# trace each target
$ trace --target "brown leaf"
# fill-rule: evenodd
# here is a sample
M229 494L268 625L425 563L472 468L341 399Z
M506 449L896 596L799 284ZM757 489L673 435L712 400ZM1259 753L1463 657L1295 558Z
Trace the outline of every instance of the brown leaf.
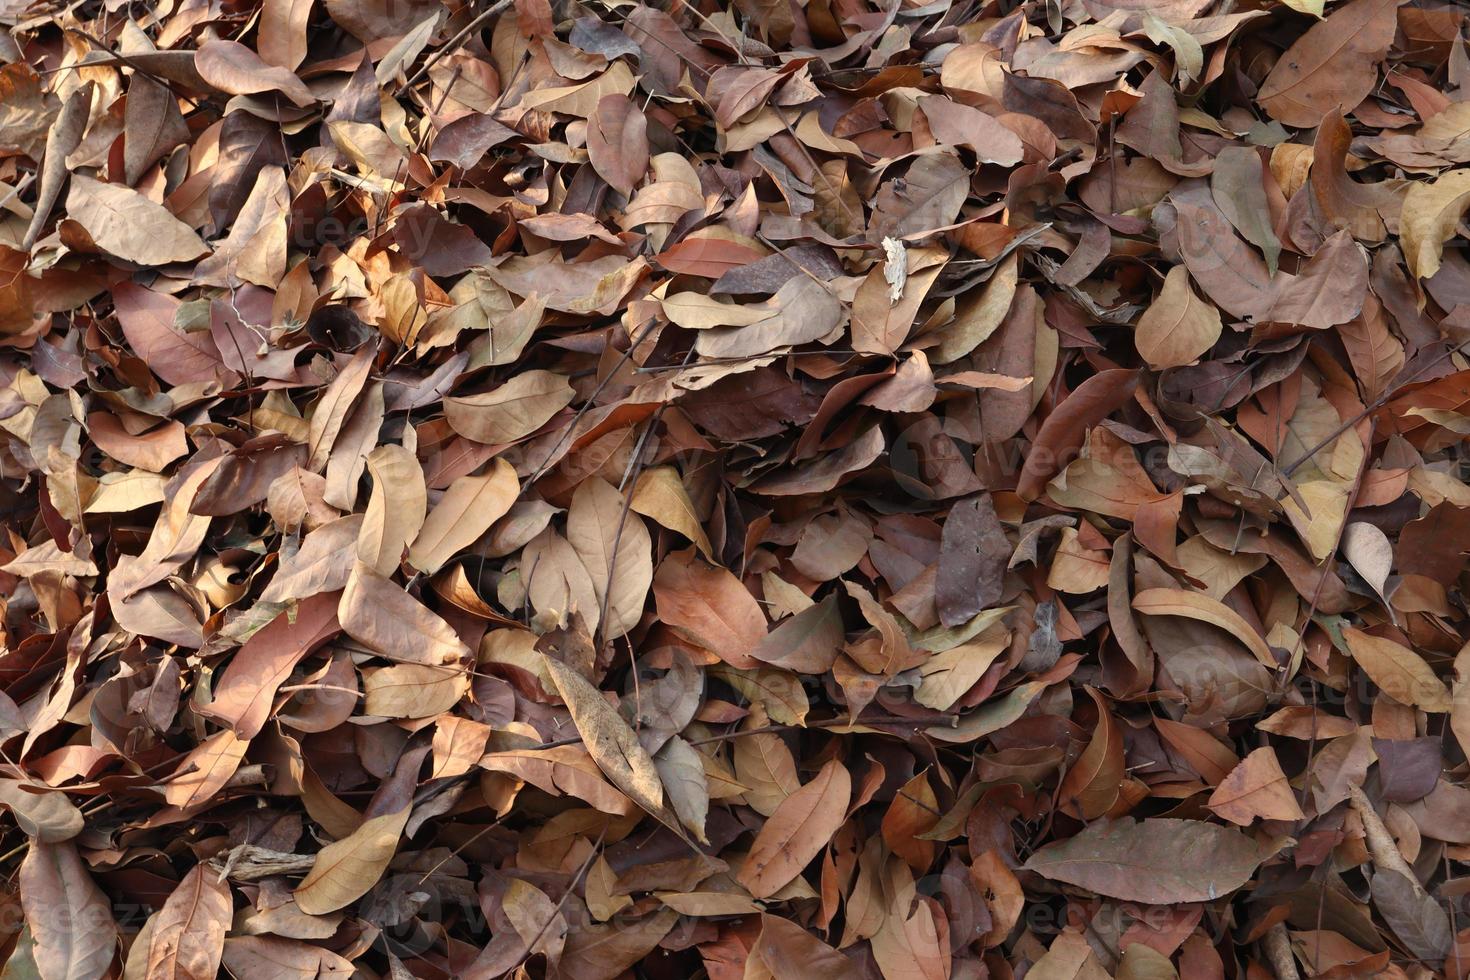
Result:
M660 621L688 635L695 642L737 667L748 668L760 664L750 653L765 640L766 618L756 601L739 581L725 569L709 565L698 559L691 548L666 557L657 570L652 586Z
M1394 36L1397 10L1403 0L1356 0L1335 10L1328 18L1313 26L1282 54L1262 84L1259 95L1261 105L1278 121L1296 127L1315 127L1325 113L1336 106L1353 107L1371 92L1377 81L1377 64L1383 59Z
M314 596L299 604L289 613L283 613L250 637L233 657L213 688L213 699L207 706L195 707L197 712L232 728L237 737L248 740L258 735L268 721L277 691L301 660L341 630L337 618L338 598L333 592Z
M1040 494L1047 480L1059 470L1063 459L1082 445L1087 430L1132 399L1139 380L1136 370L1114 369L1097 373L1085 381L1047 417L1036 437L1037 448L1024 461L1016 492L1025 499L1033 499Z
M96 247L121 259L141 265L159 265L196 259L209 252L209 246L190 228L165 209L131 188L115 184L104 184L80 175L73 175L65 207L71 220L78 222Z
M18 881L27 924L35 943L32 954L39 976L97 980L109 971L117 948L118 932L110 902L94 882L71 842L49 843L32 840L19 870Z
M1254 841L1236 831L1198 821L1167 818L1140 820L1126 819L1096 822L1074 837L1046 845L1029 858L1022 868L1111 898L1157 904L1212 901L1230 894L1247 881L1265 856Z
M899 238L919 235L945 227L953 223L969 192L969 171L952 152L941 151L918 158L901 181L888 181L879 192L875 205L875 216L869 227L869 238L876 242L888 237Z
M1061 805L1086 820L1096 819L1107 813L1117 801L1124 774L1125 759L1123 737L1104 699L1094 688L1088 687L1087 691L1096 706L1098 719L1087 747L1068 769L1060 784L1058 792Z
M313 7L313 0L263 0L257 46L262 60L273 66L294 72L305 58L308 44L307 30Z
M800 673L821 674L830 669L838 654L844 639L844 631L840 611L834 596L829 596L822 601L782 621L749 652L757 660Z
M409 808L369 818L349 836L329 844L319 851L307 876L292 894L301 911L310 915L321 915L344 907L368 892L380 879L397 849L401 834L409 816Z
M1179 616L1208 623L1234 636L1249 649L1264 666L1275 668L1276 661L1265 641L1243 618L1221 602L1199 594L1179 589L1146 589L1135 595L1132 605L1134 610L1148 616Z
M218 974L227 933L232 923L233 905L229 886L207 864L198 864L187 873L149 924L144 965L146 975L193 980L205 980Z
M851 792L851 778L845 767L836 759L827 763L813 780L786 798L762 826L736 878L755 898L764 898L774 894L794 879L828 843L845 818Z
M615 189L626 195L631 195L634 187L642 178L648 167L649 155L646 118L633 101L623 94L608 94L601 99L587 124L587 149L593 168Z
M1003 578L1013 550L996 513L990 494L982 494L955 505L944 524L939 561L939 572L935 587L935 598L941 622L952 627L967 622L984 609L997 604L1003 593Z
M62 187L68 176L67 159L79 146L83 138L94 88L89 82L81 86L69 96L48 132L39 188L34 211L22 242L23 246L28 249L32 247L43 229L60 194Z

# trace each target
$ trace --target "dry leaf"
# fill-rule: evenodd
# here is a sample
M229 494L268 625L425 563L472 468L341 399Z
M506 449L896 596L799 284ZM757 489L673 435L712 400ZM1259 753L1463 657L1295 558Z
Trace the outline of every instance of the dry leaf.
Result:
M224 8L16 3L0 48L0 730L8 742L0 803L18 831L0 862L27 923L9 930L7 975L113 976L126 903L156 909L126 945L122 976L539 978L1144 977L1455 972L1456 866L1470 840L1461 749L1470 748L1470 652L1461 578L1470 549L1470 376L1458 345L1470 324L1470 265L1463 246L1470 152L1462 5L1391 0L1088 0L965 8L868 0L563 7L519 0L448 13L437 0L267 0Z
M350 836L326 845L318 852L307 876L293 891L293 898L302 911L309 915L322 915L344 907L368 892L379 880L398 847L410 810L406 807L396 812L382 814L365 821Z
M480 476L461 477L451 485L423 522L409 549L408 562L414 567L429 574L436 571L455 554L466 549L508 511L519 495L519 485L513 468L502 459L496 459L487 473Z
M663 788L657 768L632 731L590 683L570 668L551 657L545 657L545 663L549 674L567 706L589 752L610 781L650 814L663 813Z
M1401 704L1418 706L1429 712L1449 712L1452 704L1449 690L1420 656L1401 644L1350 628L1342 631L1350 653L1354 660L1383 692Z
M72 842L52 843L32 841L18 872L26 923L34 940L32 955L38 976L97 980L106 974L112 963L119 938L110 903L92 879Z
M774 894L793 880L824 847L845 818L851 792L851 777L839 761L828 761L814 779L786 798L762 826L736 878L755 898L764 898Z
M1212 348L1220 337L1222 326L1218 311L1200 300L1190 287L1188 274L1184 266L1175 266L1170 269L1159 297L1145 312L1139 322L1135 336L1135 343L1140 354L1151 367L1157 370L1190 364Z
M160 265L197 259L210 249L197 234L162 207L130 188L114 184L104 184L83 176L72 176L66 207L98 248L127 261L141 265Z

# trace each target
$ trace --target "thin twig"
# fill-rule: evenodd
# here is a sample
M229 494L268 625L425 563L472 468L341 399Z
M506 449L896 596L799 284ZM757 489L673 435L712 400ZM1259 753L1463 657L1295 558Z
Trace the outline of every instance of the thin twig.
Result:
M447 42L433 53L395 92L395 96L412 87L441 59L457 50L465 43L471 35L497 14L511 7L512 0L499 0L473 19Z

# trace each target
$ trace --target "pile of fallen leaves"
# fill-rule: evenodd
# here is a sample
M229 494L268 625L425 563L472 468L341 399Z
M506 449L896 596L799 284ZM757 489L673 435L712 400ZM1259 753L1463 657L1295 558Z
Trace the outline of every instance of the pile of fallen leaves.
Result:
M1424 977L1470 974L1470 491L1463 466L1470 427L1470 9L1440 0L673 0L164 0L0 0L0 783L0 976L11 978L686 978L721 980Z

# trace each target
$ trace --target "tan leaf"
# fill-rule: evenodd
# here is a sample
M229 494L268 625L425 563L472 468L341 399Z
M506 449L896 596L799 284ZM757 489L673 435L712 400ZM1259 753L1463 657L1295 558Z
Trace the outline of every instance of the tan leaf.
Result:
M1451 712L1453 702L1448 689L1424 660L1412 650L1391 640L1377 637L1354 628L1348 628L1342 631L1353 659L1385 694L1402 704L1413 705L1432 713Z
M344 631L370 649L390 660L433 665L452 663L468 658L470 651L450 625L398 586L358 561L339 602L338 618Z
M921 683L914 696L917 703L941 711L947 711L976 684L993 663L1010 647L1011 632L1000 624L995 624L973 639L932 656L918 667Z
M364 700L363 709L366 715L397 719L414 719L433 718L452 709L469 690L469 677L462 671L424 664L408 663L367 670L363 673Z
M834 759L826 763L814 779L786 798L762 826L735 879L756 898L765 898L774 894L798 876L802 871L830 841L845 819L851 792L851 776L840 761Z
M370 818L348 837L327 845L318 852L310 871L293 893L296 903L308 915L321 915L343 908L367 893L380 879L397 849L401 834L410 814L410 807Z
M419 537L425 521L427 494L422 470L415 456L402 447L391 444L377 447L367 457L367 468L373 479L373 488L356 543L356 558L382 576L388 576L398 569L405 548Z
M431 575L457 553L468 547L495 522L507 513L519 494L520 488L514 468L503 459L496 459L484 475L462 477L454 481L425 520L409 551L408 564Z
M688 742L676 735L669 740L653 759L654 763L673 810L680 822L702 843L708 843L705 832L705 824L710 802L710 792L701 755Z
M1412 182L1404 198L1400 226L1402 238L1401 247L1411 275L1420 278L1430 278L1440 269L1442 251L1446 241L1454 236L1456 226L1470 204L1470 167L1446 172L1431 182Z
M607 780L586 749L579 745L565 745L547 749L517 749L487 753L478 764L489 771L505 773L525 781L554 796L569 794L586 802L601 812L622 816L636 812L636 805Z
M701 330L695 339L695 350L706 358L733 358L758 356L780 348L812 342L825 337L843 321L844 308L827 285L815 281L806 274L791 277L769 300L753 305L749 309L766 311L767 315L754 323Z
M591 476L579 484L573 495L567 518L567 539L579 556L591 579L601 609L605 609L605 616L599 615L602 634L613 639L626 635L639 622L653 576L652 542L641 517L631 513L624 495L601 477Z
M1211 348L1220 337L1222 325L1218 311L1198 298L1190 287L1188 272L1184 266L1175 266L1170 269L1159 297L1144 313L1135 332L1135 343L1139 353L1153 369L1159 370L1190 364Z
M629 727L590 682L558 660L545 657L547 670L570 713L586 749L611 782L649 813L657 815L664 811L663 787L655 764Z
M647 468L640 476L634 488L631 501L632 510L689 539L708 560L712 560L711 545L677 469L671 465Z
M1273 749L1265 745L1251 753L1219 784L1206 805L1218 815L1234 823L1248 826L1255 818L1292 821L1303 819L1304 815L1298 804L1296 795L1287 781Z
M548 371L532 370L516 374L508 382L487 393L444 399L445 413L451 427L465 437L485 444L505 444L512 443L532 433L573 400L574 393L566 378Z
M337 590L345 586L353 565L354 549L359 538L364 519L362 515L351 515L318 527L306 535L298 549L291 555L283 556L275 573L260 598L261 602L299 601L321 592Z
M32 793L21 788L23 784L19 780L0 779L0 804L7 808L18 825L30 836L44 843L56 843L73 838L83 829L84 822L80 810L61 792Z
M249 739L240 739L232 729L225 729L209 737L181 760L178 769L179 775L168 782L164 789L165 798L173 806L185 808L206 802L216 794L236 772L249 746Z
M105 184L81 175L72 175L66 205L67 215L81 225L97 248L130 262L151 266L198 259L210 249L196 233L167 210L131 188L118 184Z
M261 9L257 46L261 58L270 65L294 72L305 58L308 44L307 29L314 0L264 0Z
M298 106L313 106L317 100L309 88L290 70L270 65L251 49L236 41L216 39L207 41L199 47L195 54L195 66L202 77L219 90L234 95L245 95L266 92L280 92Z
M927 353L933 364L948 364L968 354L990 337L1001 324L1010 308L1017 289L1019 268L1017 255L1013 252L1002 261L979 294L965 299L958 308L953 321L938 331L939 344Z
M947 925L944 910L936 898L918 894L910 870L894 860L889 865L884 895L891 896L886 918L871 940L872 953L886 980L947 980L951 970L951 946L944 940Z

